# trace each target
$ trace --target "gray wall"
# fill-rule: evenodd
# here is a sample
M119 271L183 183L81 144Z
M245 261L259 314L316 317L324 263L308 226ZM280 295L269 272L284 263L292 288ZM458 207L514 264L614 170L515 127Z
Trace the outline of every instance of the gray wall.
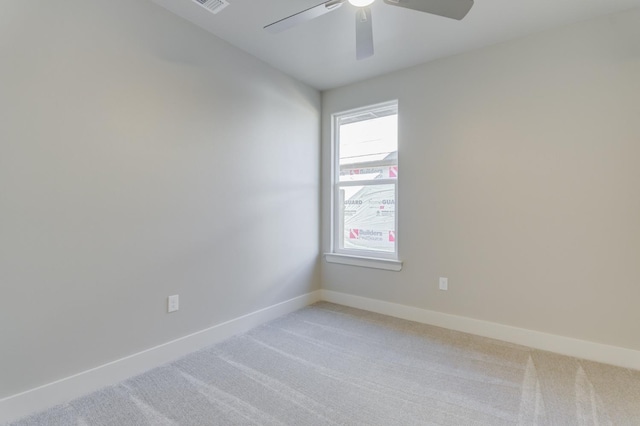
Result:
M0 1L0 288L0 398L58 379L308 292L318 288L320 120L320 94L269 67L146 0L69 0L48 2ZM166 296L180 293L181 311L166 315Z
M512 41L323 93L323 118L324 200L329 198L330 113L392 99L399 99L400 188L399 193L399 245L404 268L400 273L322 263L323 288L447 313L639 350L638 327L640 323L640 105L640 10L631 11ZM323 248L329 250L329 212L324 206ZM449 292L438 291L438 276L449 277Z

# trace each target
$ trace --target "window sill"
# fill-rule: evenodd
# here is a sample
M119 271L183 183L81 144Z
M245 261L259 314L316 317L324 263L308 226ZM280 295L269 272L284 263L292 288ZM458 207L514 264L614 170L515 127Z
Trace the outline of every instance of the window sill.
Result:
M389 259L365 257L332 253L325 253L325 258L328 263L334 263L346 265L363 267L386 270L399 272L401 270L403 265L402 261Z

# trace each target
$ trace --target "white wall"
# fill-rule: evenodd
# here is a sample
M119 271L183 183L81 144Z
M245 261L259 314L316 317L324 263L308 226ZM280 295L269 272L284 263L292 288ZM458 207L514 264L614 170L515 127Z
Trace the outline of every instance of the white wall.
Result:
M69 0L49 2L1 1L0 10L0 398L76 373L318 288L320 120L320 94L286 76L146 0ZM180 294L181 311L166 315L166 296Z
M400 161L399 224L400 255L405 267L400 273L323 263L321 272L324 289L632 349L639 349L638 328L640 321L640 166L640 10L631 11L559 29L452 57L323 93L323 118L324 200L329 200L330 113L399 98ZM323 250L329 251L329 213L324 203ZM449 292L437 290L438 276L449 277Z

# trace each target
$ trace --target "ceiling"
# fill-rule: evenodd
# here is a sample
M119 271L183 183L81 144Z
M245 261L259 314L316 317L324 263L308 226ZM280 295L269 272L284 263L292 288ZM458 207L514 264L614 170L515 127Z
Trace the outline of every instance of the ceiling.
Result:
M323 2L322 0L228 0L230 5L215 15L191 0L151 0L291 76L320 90L330 89L439 58L456 54L555 27L633 8L640 7L640 0L477 0L468 15L461 21L454 20L385 4L382 0L376 0L371 7L375 48L375 56L359 61L355 60L355 7L347 3L338 9L278 34L270 34L262 28L268 24Z

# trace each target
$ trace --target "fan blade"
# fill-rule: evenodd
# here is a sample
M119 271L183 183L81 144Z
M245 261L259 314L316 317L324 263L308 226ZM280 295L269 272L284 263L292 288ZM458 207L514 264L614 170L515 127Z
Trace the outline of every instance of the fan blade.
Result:
M278 33L304 22L308 21L334 10L341 6L346 0L329 0L310 8L275 22L264 27L264 29L272 33Z
M364 7L356 10L356 59L361 60L369 57L374 54L373 35L371 13L370 7Z
M460 20L464 18L474 4L474 0L384 0L385 3L393 6L397 6L419 11L450 18Z

